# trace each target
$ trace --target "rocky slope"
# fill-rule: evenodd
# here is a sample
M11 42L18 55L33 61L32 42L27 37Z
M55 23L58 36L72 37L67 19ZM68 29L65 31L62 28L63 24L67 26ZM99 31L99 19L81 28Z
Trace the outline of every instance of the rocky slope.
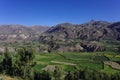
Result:
M37 47L38 51L42 51L49 52L53 51L57 52L61 52L76 51L76 52L85 51L93 52L98 51L102 51L106 49L102 46L104 46L107 44L101 42L107 41L110 43L112 42L119 45L116 46L120 46L119 44L118 44L120 41L120 22L115 22L115 23L103 21L99 21L91 20L92 21L82 24L75 24L67 23L59 24L55 26L51 27L41 26L33 26L29 27L21 25L0 25L0 43L1 43L0 47L0 51L3 51L3 46L5 49L6 43L10 45L11 45L16 44L14 45L15 47L18 46L20 43L21 44L25 45L22 43L33 45L32 43L38 41L41 43L43 43L42 46L38 43L34 45L38 46L40 47ZM8 47L13 51L11 47L11 46ZM28 42L30 43L25 43ZM116 43L117 41L118 43ZM19 44L17 44L18 42Z
M77 49L76 51L84 51L84 50L92 52L90 51L101 51L106 49L100 46L104 46L105 45L98 43L101 41L107 40L110 41L120 41L120 22L113 23L104 21L95 21L93 20L87 23L77 25L69 23L58 24L58 25L52 27L45 32L44 33L44 34L40 36L39 41L45 44L47 43L51 48L50 44L51 45L52 45L52 49L59 45L59 48L55 50L63 51L62 50L64 51L62 52L66 51L71 51ZM75 48L77 46L78 46L80 47L79 48ZM51 44L52 42L53 44ZM75 49L73 49L74 47ZM79 42L79 45L78 44Z
M40 35L45 31L49 29L49 27L45 26L31 26L17 25L0 25L0 45L1 43L0 48L0 53L1 55L3 51L4 53L4 51L7 46L10 52L14 52L16 49L18 47L22 45L22 46L26 46L23 44L32 44L32 42L34 42L38 40Z
M74 39L89 40L119 40L120 38L120 22L115 23L111 23L102 21L90 21L90 22L83 24L78 25L74 25L69 23L59 24L51 28L44 33L48 36L52 36L56 39Z
M0 25L0 42L13 42L27 40L36 40L40 35L42 33L48 29L49 27L38 26L26 27L28 26L18 25Z

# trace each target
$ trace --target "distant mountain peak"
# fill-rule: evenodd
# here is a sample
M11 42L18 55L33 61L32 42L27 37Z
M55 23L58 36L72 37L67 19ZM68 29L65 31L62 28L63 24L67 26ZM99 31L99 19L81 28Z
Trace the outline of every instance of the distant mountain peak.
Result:
M52 27L45 32L46 36L47 34L50 35L55 36L56 39L61 39L59 40L63 39L61 40L68 39L66 40L70 39L72 40L73 38L73 41L76 37L76 39L85 40L104 40L109 39L114 40L112 39L119 40L119 34L120 36L119 29L120 26L117 26L115 27L117 28L113 29L107 27L111 25L114 26L116 25L120 25L119 24L119 23L112 25L114 23L104 21L90 20L92 21L79 25L74 25L70 23L65 23L59 24L53 27Z

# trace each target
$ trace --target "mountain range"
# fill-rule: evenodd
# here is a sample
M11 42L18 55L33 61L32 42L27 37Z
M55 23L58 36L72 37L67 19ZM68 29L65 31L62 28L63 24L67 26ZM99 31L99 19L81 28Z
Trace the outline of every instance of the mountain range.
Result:
M12 43L21 42L19 43L26 42L30 42L38 41L42 44L48 46L43 48L48 51L63 51L61 52L68 51L99 51L106 50L100 46L104 46L104 43L105 41L110 42L110 41L119 45L120 37L120 22L115 22L99 21L91 20L91 21L86 23L80 24L78 24L64 23L49 27L47 26L32 26L30 27L22 25L0 25L0 43Z
M22 41L26 40L30 41L35 40L38 38L39 38L40 34L47 30L49 27L45 26L31 26L31 27L20 25L0 25L0 42L4 42L2 41L7 42L11 42Z
M48 36L52 36L56 39L64 39L66 40L71 39L86 40L96 40L94 41L99 40L97 41L102 40L116 40L120 41L120 22L110 23L112 22L99 21L93 21L95 20L90 21L90 22L78 25L73 24L69 23L65 23L56 25L57 26L52 27L43 33Z
M40 36L39 41L44 44L48 44L49 45L48 50L50 49L50 51L54 51L54 50L58 52L60 51L64 52L73 51L91 51L89 52L97 51L101 51L105 50L107 45L111 45L118 44L117 46L120 46L120 22L112 22L100 21L90 20L92 21L82 24L75 24L67 23L59 24L50 28L46 31ZM112 44L113 43L115 44Z

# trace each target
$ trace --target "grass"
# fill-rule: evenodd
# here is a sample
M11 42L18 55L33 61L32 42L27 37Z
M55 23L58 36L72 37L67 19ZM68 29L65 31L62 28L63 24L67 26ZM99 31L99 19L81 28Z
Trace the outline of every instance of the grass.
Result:
M101 70L101 72L104 72L108 74L114 74L118 72L120 72L120 71L113 69L109 66L108 65L104 65L104 69Z
M45 65L44 65L39 64L35 65L33 69L37 70L41 70L43 68L47 66Z
M112 61L120 61L120 55L113 54L111 53L109 54L105 53L107 54L103 54L110 59Z
M54 63L50 62L53 61L58 61L72 63L77 64L77 67L80 68L86 68L100 71L105 72L109 74L115 73L119 71L117 70L115 70L110 67L106 65L105 65L103 70L103 65L102 61L107 60L106 58L109 58L111 60L115 60L119 61L118 60L120 61L120 57L119 56L115 57L114 55L116 55L111 53L111 55L109 51L109 53L102 52L104 53L100 52L96 53L97 52L93 53L89 53L85 52L83 53L71 52L67 52L65 53L59 53L61 54L55 53L50 53L40 54L36 54L35 59L35 60L37 63L37 64L34 68L34 69L38 69L40 70L48 65L58 65L62 66L62 69L66 71L71 71L75 70L75 66L62 64ZM102 60L103 59L105 60Z

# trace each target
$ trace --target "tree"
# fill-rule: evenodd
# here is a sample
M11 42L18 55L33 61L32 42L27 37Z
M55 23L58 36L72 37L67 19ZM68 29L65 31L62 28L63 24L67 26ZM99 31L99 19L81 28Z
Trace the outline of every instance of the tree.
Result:
M115 73L117 74L111 75L111 80L120 80L120 73Z
M14 67L14 74L20 76L24 78L28 76L31 70L34 65L34 61L33 60L35 56L34 55L34 51L30 48L31 49L26 48L22 48L18 50L18 55L15 62Z
M55 80L61 80L63 74L62 69L60 66L55 66L54 75Z
M77 80L75 79L74 78L75 75L71 72L69 71L67 75L65 76L65 80Z
M74 73L74 80L79 80L80 78L79 73L80 75L79 70L76 70Z
M79 73L80 79L84 79L85 77L85 71L83 70L79 70Z
M13 74L12 73L12 56L11 58L10 53L8 49L7 47L5 50L3 62L2 60L1 65L3 72L9 75Z
M34 76L32 80L51 80L50 74L46 71L44 71L41 73L37 71L34 71Z

